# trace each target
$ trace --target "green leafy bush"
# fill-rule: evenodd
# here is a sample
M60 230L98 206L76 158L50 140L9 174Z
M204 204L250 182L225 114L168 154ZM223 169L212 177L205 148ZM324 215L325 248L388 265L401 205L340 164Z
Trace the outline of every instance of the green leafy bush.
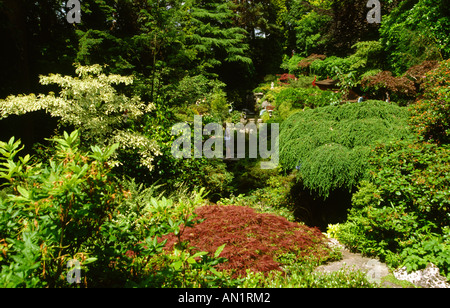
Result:
M312 10L302 16L300 20L295 21L295 26L296 44L299 54L306 56L310 54L319 50L320 46L324 44L324 31L326 31L326 27L331 20L330 16L317 13L316 11Z
M200 282L219 283L222 274L215 275L213 267L224 260L201 252L205 258L199 263L196 255L188 255L187 247L182 246L169 257L162 251L166 243L160 239L169 232L181 237L185 226L193 226L195 217L192 213L195 207L203 203L203 191L183 196L176 201L162 197L154 197L158 187L145 187L132 181L123 181L122 185L114 179L108 160L119 145L114 145L103 150L93 145L88 153L81 150L78 130L70 134L64 133L64 137L53 139L56 149L49 161L34 162L30 156L18 157L21 143L12 138L8 143L0 142L0 177L5 187L0 198L0 230L1 266L0 285L6 287L68 287L73 281L69 279L72 272L78 268L67 267L73 260L77 260L80 279L74 286L81 284L85 286L179 286L196 286ZM193 278L179 280L180 273Z
M251 190L245 194L240 194L237 196L231 195L230 197L219 200L218 204L247 206L253 208L259 212L266 213L273 213L286 218L291 221L294 221L293 208L293 201L291 197L291 189L295 182L295 175L291 174L286 176L279 174L274 174L266 178L264 175L259 175L259 185L255 186L250 186ZM246 173L241 177L252 177ZM261 181L265 183L261 186ZM239 179L240 183L243 180Z
M425 60L441 60L449 56L450 48L450 41L447 30L450 23L447 1L437 0L420 0L418 1L403 1L388 15L383 17L383 21L380 28L380 37L390 65L394 74L401 74L410 67L421 63Z
M404 140L377 146L371 154L369 171L371 175L370 182L362 182L358 192L353 195L353 207L349 213L347 222L341 226L339 233L339 239L351 247L365 253L377 255L395 267L404 261L410 264L414 260L413 251L430 239L432 234L442 237L450 221L450 205L448 191L450 180L449 147L409 140ZM438 246L436 253L428 256L433 263L442 265L446 262L437 260L447 248ZM417 258L424 259L425 253L416 253Z
M419 134L427 140L439 143L450 143L450 79L449 75L450 69L450 60L442 61L435 69L428 72L423 79L421 86L424 91L423 97L410 106L411 115L410 123Z
M356 49L355 53L354 53L346 58L351 64L349 68L350 71L355 71L359 77L366 72L375 69L382 67L382 61L383 57L382 53L383 51L381 43L378 41L363 41L355 44L351 47Z
M93 146L90 152L79 151L80 144L77 130L69 135L65 133L63 138L54 139L56 146L56 154L45 166L40 163L32 164L30 156L16 157L20 149L20 143L12 138L8 143L0 142L1 163L0 176L9 193L0 200L1 211L0 236L5 245L1 262L1 285L9 287L51 287L64 285L64 280L60 278L64 273L68 259L78 259L82 264L82 270L87 271L86 265L96 260L88 243L98 233L101 226L121 197L121 190L110 177L107 161L118 146L114 144L103 151L97 146Z
M126 187L130 189L130 197L118 207L110 223L105 225L101 232L104 237L103 245L97 248L109 249L111 253L103 254L102 265L97 267L98 271L109 269L102 275L111 278L106 283L116 282L115 286L140 287L220 287L234 286L237 282L228 277L225 272L219 272L216 267L227 260L220 255L225 246L221 246L211 253L194 249L189 242L184 240L185 232L201 221L194 213L195 208L205 204L203 188L197 192L187 193L183 191L179 193L171 193L170 198L160 197L153 197L154 187L145 188L142 184L137 184L133 181L126 181ZM167 246L167 236L176 240L175 245Z
M405 248L401 253L402 260L404 258L403 264L405 265L408 272L423 269L430 263L434 264L440 269L442 274L450 281L450 243L445 241L439 236L433 236L422 242L417 242L410 246Z

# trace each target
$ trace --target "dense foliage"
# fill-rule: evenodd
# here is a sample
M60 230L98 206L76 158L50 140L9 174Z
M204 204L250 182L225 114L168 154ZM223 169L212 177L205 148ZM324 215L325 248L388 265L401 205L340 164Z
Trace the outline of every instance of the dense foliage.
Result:
M305 187L315 191L320 195L327 197L330 191L341 187L351 190L365 175L368 155L371 151L370 147L378 142L385 142L408 135L407 119L408 113L404 108L388 103L377 101L367 101L362 103L311 109L295 113L283 122L280 135L280 161L286 168L299 170L298 174Z
M41 94L37 96L33 94L28 95L10 96L1 102L1 117L5 118L11 115L19 115L40 110L44 110L52 116L58 118L61 127L76 127L82 135L85 149L94 144L105 146L118 142L125 153L137 149L140 157L140 164L151 170L154 155L160 154L158 145L152 140L143 135L139 129L134 129L130 123L139 121L144 115L150 113L154 108L153 103L145 103L136 95L130 97L117 91L113 85L129 85L134 81L131 76L126 77L114 74L106 75L102 73L101 65L78 66L76 70L77 78L55 74L39 77L42 85L57 84L61 89L57 97L52 91L47 95ZM112 164L121 164L117 160Z
M365 253L377 255L393 266L406 265L408 270L415 270L423 268L430 262L438 266L444 276L449 277L449 266L450 262L448 234L450 201L449 192L450 180L448 136L448 127L446 108L449 104L446 94L448 82L448 61L442 61L438 67L427 73L423 80L424 96L410 107L412 114L409 122L417 135L408 139L376 146L371 154L368 181L362 182L357 193L353 194L353 206L349 213L348 220L339 230L339 238L348 245ZM435 112L436 108L442 108L442 112Z
M440 60L448 58L450 50L450 43L448 34L448 30L450 25L450 14L448 5L445 1L427 0L412 1L400 1L399 5L387 16L384 18L380 28L380 33L381 41L384 46L387 53L387 60L389 65L396 74L402 73L410 67L421 63L426 60Z
M447 238L449 218L449 204L448 188L450 184L449 171L449 147L439 147L433 144L410 141L402 141L377 147L371 159L371 173L370 182L363 182L358 191L353 197L353 207L349 213L348 222L341 226L339 238L348 245L370 255L377 255L395 267L406 261L405 257L415 253L414 249L420 249L430 240L441 242ZM426 258L435 264L448 276L448 247L443 253L437 248L425 256L417 255L419 259ZM409 269L425 268L427 262L417 264Z
M440 63L438 67L428 72L423 78L421 86L424 91L423 97L411 106L412 117L411 118L411 123L418 133L427 140L442 143L450 143L450 78L450 61L448 60Z
M405 265L409 271L423 268L430 262L438 266L442 274L450 279L449 181L450 89L449 5L443 0L389 0L381 3L381 23L367 22L367 1L347 0L269 0L247 1L200 0L81 0L81 23L68 23L66 0L0 0L2 51L0 85L0 287L372 287L363 273L345 270L330 274L313 272L318 263L340 257L329 249L318 229L333 221L329 233L353 250L380 258L393 268ZM260 169L261 157L240 159L178 158L172 154L174 124L182 123L191 130L191 141L197 132L192 122L195 116L202 118L201 142L209 138L205 128L210 123L280 124L280 135L268 136L279 149L279 164L273 169Z
M196 249L212 252L216 251L220 246L225 244L221 256L227 258L228 262L221 264L219 268L231 270L234 276L245 275L248 270L267 273L273 270L281 270L280 263L275 260L276 255L293 253L297 258L318 261L328 258L330 253L329 249L323 240L323 236L320 231L297 223L290 222L284 218L271 214L264 214L256 213L253 209L240 206L222 206L212 205L198 208L195 212L200 220L205 220L192 227L187 227L181 239L175 236L169 237L166 248L169 249L180 240L187 241Z

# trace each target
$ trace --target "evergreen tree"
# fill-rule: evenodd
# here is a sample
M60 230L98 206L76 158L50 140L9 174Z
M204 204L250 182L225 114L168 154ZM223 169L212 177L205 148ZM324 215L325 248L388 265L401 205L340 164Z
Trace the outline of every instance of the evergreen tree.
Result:
M199 1L195 0L190 3L184 4L188 7L187 22L187 42L195 52L198 59L198 65L197 69L199 73L214 73L215 68L227 62L242 62L247 64L251 64L251 58L246 55L248 47L245 43L246 31L240 27L233 26L232 21L234 14L231 8L232 6L230 2L211 0Z

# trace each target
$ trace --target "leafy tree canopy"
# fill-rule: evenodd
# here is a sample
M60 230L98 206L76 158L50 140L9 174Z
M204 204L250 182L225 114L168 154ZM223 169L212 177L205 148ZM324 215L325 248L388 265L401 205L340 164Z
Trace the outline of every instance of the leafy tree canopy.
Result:
M383 20L380 30L381 41L383 44L388 55L388 61L393 70L396 74L400 74L404 72L411 66L419 64L426 60L441 60L450 56L450 37L449 33L450 25L450 9L446 0L410 0L403 1L388 15Z

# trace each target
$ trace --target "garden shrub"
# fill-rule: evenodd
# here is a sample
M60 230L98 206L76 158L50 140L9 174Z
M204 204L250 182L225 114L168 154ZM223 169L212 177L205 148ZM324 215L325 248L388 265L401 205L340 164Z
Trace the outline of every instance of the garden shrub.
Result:
M193 252L189 245L182 238L188 230L200 221L194 213L195 208L206 204L203 189L189 193L184 190L171 194L167 197L153 197L153 187L146 188L131 181L125 186L130 189L130 198L119 206L110 224L105 225L104 231L104 247L114 251L105 255L103 266L97 266L98 270L110 269L106 277L114 277L120 274L124 277L117 281L117 286L136 287L182 287L186 288L197 287L223 287L236 286L236 281L227 276L225 272L220 272L216 270L217 265L227 260L220 256L224 246L220 246L210 254L205 251L197 251ZM177 244L167 247L167 236L174 236L177 240ZM111 229L114 236L111 238ZM111 280L105 283L110 284Z
M284 85L288 85L290 81L296 80L296 79L295 75L286 73L284 74L278 75L278 80L280 84Z
M301 109L308 108L313 108L337 104L341 101L341 96L339 93L335 93L331 91L323 91L317 88L310 88L295 87L289 86L291 87L285 87L279 88L275 91L270 91L266 97L273 95L273 103L276 107L276 115L280 120L284 120L290 115Z
M318 50L325 44L325 40L324 35L327 28L331 20L331 17L325 14L319 14L314 9L305 14L300 17L300 19L295 21L295 25L296 45L299 49L298 52L302 55L307 55Z
M338 238L348 246L368 254L376 255L385 260L393 266L398 266L404 261L409 263L409 268L418 268L411 266L413 251L434 237L442 238L445 231L450 222L450 201L448 195L448 188L450 184L450 147L411 140L404 140L376 146L371 153L370 162L370 181L362 182L358 192L353 195L353 207L349 213L347 222L341 226ZM427 255L428 260L436 264L447 264L441 260L448 246L438 246L435 254ZM415 254L422 259L424 254Z
M127 156L121 168L115 169L122 174L131 175L138 181L149 184L156 182L164 183L166 191L176 190L180 185L192 190L197 190L203 187L209 192L209 196L218 199L227 195L233 191L232 181L234 177L232 172L228 171L225 164L222 160L210 159L203 157L192 159L177 159L172 154L172 145L177 136L171 134L173 124L177 121L173 115L173 110L157 104L155 113L147 115L142 123L148 137L156 141L162 154L157 157L154 162L154 167L150 172L142 168L137 168L135 165L138 158L136 154ZM194 129L192 128L191 132L192 139L194 135ZM203 140L209 139L209 136L203 136ZM205 116L202 120L204 125L206 121Z
M249 288L278 288L282 287L287 288L375 288L377 285L368 281L366 274L359 270L355 270L349 267L345 267L337 271L329 272L317 272L313 270L316 264L303 262L284 265L284 272L276 271L272 272L267 275L252 272L248 273L242 283L242 287Z
M418 133L421 136L426 140L439 143L450 143L450 79L449 75L450 69L450 60L440 62L435 69L428 71L423 79L421 86L424 92L423 97L410 106L411 115L410 123Z
M406 109L393 104L377 101L368 101L360 103L324 107L297 112L288 118L282 123L280 131L280 162L284 168L291 170L299 169L298 175L305 187L314 191L320 196L327 197L330 191L341 187L350 190L361 180L366 173L366 168L370 146L378 142L391 140L407 136L409 132L407 123L408 113Z
M288 221L284 218L271 214L256 213L253 209L241 206L225 206L211 205L196 208L195 213L201 222L192 227L186 227L182 236L168 235L166 248L169 249L181 241L186 241L189 247L192 247L194 253L199 250L214 253L220 246L226 244L220 256L229 260L217 266L217 269L230 271L233 277L245 276L248 270L266 273L275 270L281 270L279 262L275 261L275 256L286 253L294 253L298 259L326 260L330 255L330 250L324 241L324 237L318 229L309 227Z
M349 69L352 64L347 58L342 58L334 56L325 58L323 61L319 59L312 62L310 66L311 71L313 74L318 76L318 79L333 78L336 74L336 68L340 71L345 73L349 72Z
M411 100L415 97L416 93L416 89L414 83L406 77L394 77L390 71L382 71L377 74L372 76L368 76L364 77L361 81L361 85L366 93L371 97L376 99L380 99L384 100L387 96L386 93L388 93L391 100L395 101L402 100Z
M299 67L298 64L304 58L297 54L295 54L291 57L285 56L281 65L279 67L287 71L288 73L296 76L300 74L301 72Z
M9 287L51 287L67 285L64 279L68 260L75 259L81 262L83 271L87 272L90 266L86 266L97 259L90 246L105 221L123 197L124 193L111 177L107 161L118 145L114 145L102 151L98 146L92 146L90 153L79 150L80 143L77 130L70 135L65 133L63 138L54 139L56 146L56 154L47 164L33 163L30 156L17 157L21 144L13 138L7 143L0 141L0 177L10 193L0 199L0 237L3 244L1 264L0 286Z
M425 63L420 67L413 67L406 75L414 75L416 71L429 71L423 76L417 82L423 91L423 97L409 107L412 116L409 121L413 130L419 134L419 139L410 138L374 147L371 153L369 166L370 174L369 181L363 182L353 197L353 207L349 212L348 221L340 227L339 239L350 247L368 254L376 255L394 267L405 265L409 271L421 269L431 262L438 266L444 276L449 277L450 248L448 244L448 226L450 222L450 200L448 194L450 183L448 132L449 105L448 92L449 81L448 76L448 61L444 61L432 70L433 63Z

